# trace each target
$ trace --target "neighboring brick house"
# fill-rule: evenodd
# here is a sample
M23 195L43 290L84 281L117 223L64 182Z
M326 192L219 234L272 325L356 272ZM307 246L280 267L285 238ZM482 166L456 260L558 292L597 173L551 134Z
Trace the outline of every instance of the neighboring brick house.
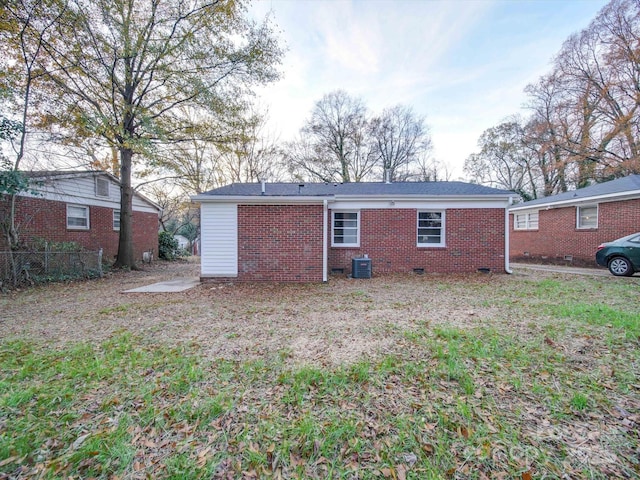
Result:
M351 274L352 259L368 255L374 274L417 272L475 272L479 270L497 272L509 271L507 249L508 218L507 211L513 192L460 182L405 182L401 183L305 183L233 184L193 197L201 206L201 278L206 279L232 279L244 281L318 282L327 280L330 273Z
M510 255L512 262L520 260L571 263L578 265L595 265L596 248L600 244L640 231L640 174L630 176L568 192L515 205L510 208Z
M88 250L102 249L104 258L115 259L118 248L120 213L120 184L117 178L109 173L98 171L41 171L39 172L26 172L30 179L31 187L29 192L22 192L16 199L16 223L22 243L28 246L36 240L52 242L75 242ZM140 260L144 251L153 250L157 255L158 243L158 229L160 208L155 204L138 193L134 193L132 222L135 257ZM0 218L6 219L9 211L9 197L3 195L0 199ZM8 248L3 234L0 239L0 251Z

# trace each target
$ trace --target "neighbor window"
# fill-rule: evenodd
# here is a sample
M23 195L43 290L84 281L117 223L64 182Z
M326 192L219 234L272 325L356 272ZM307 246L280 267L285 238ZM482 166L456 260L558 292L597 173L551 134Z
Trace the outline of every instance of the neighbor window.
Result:
M444 212L438 211L423 211L418 212L417 225L417 242L418 246L444 246Z
M530 212L528 213L518 213L514 214L514 230L534 230L538 229L538 224L539 216L538 212Z
M109 197L109 182L107 178L95 177L95 188L96 196L103 197Z
M113 229L116 230L120 230L120 210L113 210Z
M89 207L85 206L71 205L67 205L67 228L72 229L89 229Z
M332 217L332 246L359 246L359 212L333 212Z
M577 229L592 229L597 228L598 224L598 206L585 206L583 207L577 207Z

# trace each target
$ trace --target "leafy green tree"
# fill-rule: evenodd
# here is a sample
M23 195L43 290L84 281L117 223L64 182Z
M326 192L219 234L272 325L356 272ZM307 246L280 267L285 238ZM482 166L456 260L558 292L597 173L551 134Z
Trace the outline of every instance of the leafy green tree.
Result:
M255 84L265 83L278 78L277 66L282 53L268 22L257 24L246 18L246 2L241 0L94 0L71 0L57 26L60 42L47 42L46 49L51 65L46 65L48 77L61 92L51 112L57 124L73 129L79 137L100 136L118 152L121 184L121 223L118 253L115 266L135 268L132 239L132 173L135 159L153 158L161 145L183 140L194 127L193 122L181 115L181 109L189 107L216 116L226 115L227 110L242 109L242 100Z

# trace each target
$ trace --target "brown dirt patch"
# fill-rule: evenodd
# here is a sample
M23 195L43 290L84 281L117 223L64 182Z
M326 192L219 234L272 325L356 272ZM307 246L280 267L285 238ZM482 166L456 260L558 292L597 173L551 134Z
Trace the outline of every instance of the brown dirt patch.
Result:
M479 297L475 287L490 285L498 292L511 288L512 283L545 277L542 272L527 272L510 276L477 274L462 276L401 275L359 280L333 276L327 284L203 284L185 292L124 294L125 290L181 276L198 277L199 264L191 262L157 262L141 271L112 273L98 280L47 285L16 292L0 297L0 306L3 312L0 322L3 337L24 337L51 345L59 345L82 341L100 342L117 332L128 330L152 342L197 343L210 358L246 359L278 354L296 362L326 364L356 361L364 356L374 356L396 350L399 332L413 330L425 324L468 328L476 326L510 324L510 328L529 328L526 321L514 327L511 317L512 309Z

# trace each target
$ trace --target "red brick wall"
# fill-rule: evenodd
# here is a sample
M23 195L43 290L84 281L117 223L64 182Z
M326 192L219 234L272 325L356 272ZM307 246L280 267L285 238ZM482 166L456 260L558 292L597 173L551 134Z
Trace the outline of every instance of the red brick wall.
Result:
M340 247L329 247L329 272L333 269L343 269L345 273L351 273L351 258L367 254L372 260L372 269L374 274L411 272L416 268L423 268L425 272L446 273L474 272L481 268L488 268L495 272L504 272L505 254L504 232L505 226L505 210L499 209L447 209L445 215L445 226L446 230L445 247L417 247L417 209L360 209L360 248ZM328 222L331 223L331 211Z
M323 209L322 205L238 205L238 280L245 281L312 282L321 282L323 278L322 271L322 255Z
M103 248L104 259L113 260L117 253L119 232L113 229L113 208L90 206L90 230L66 229L66 203L38 198L18 197L16 201L16 215L21 241L28 245L36 237L52 242L75 242L88 250L97 250ZM158 215L154 213L133 212L133 237L135 257L140 260L144 251L152 249L157 256L158 246ZM8 202L6 197L0 200L0 214L4 219L8 214ZM0 249L6 249L6 241L4 237L0 242Z
M640 199L602 203L598 206L598 229L576 229L576 206L539 211L539 228L535 231L515 231L513 227L514 214L510 214L510 256L512 260L537 260L557 262L565 262L564 257L568 255L573 257L572 263L580 265L595 265L595 255L597 246L601 243L609 241L640 231Z

